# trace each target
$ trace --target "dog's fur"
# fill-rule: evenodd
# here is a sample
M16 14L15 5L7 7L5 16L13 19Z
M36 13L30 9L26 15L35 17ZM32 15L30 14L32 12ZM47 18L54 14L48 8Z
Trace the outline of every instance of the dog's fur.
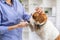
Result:
M59 32L56 28L51 21L48 20L46 14L45 13L41 13L35 12L32 16L30 20L30 30L31 28L32 32L35 32L37 36L38 35L41 39L42 40L60 40L60 37ZM37 38L36 40L38 40ZM37 26L38 25L40 26ZM33 35L34 37L34 34Z

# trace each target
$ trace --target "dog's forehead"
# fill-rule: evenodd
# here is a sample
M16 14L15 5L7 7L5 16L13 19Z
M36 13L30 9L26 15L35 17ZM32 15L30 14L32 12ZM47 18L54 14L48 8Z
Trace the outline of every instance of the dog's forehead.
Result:
M35 13L31 13L31 15L39 15L39 13L37 12L33 12Z
M40 15L38 14L40 13L36 12L32 15Z

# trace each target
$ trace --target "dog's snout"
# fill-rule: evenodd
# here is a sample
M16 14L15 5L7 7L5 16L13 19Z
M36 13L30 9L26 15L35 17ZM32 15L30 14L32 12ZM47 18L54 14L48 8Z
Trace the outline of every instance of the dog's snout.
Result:
M35 25L38 27L40 27L40 25Z

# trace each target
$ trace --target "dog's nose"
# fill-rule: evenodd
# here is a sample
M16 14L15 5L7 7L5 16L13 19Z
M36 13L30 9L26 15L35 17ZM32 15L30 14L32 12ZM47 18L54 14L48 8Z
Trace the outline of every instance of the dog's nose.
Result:
M40 25L36 24L38 25L35 25L37 29L40 29Z
M40 27L40 25L35 25L38 27Z
M29 23L30 23L30 21L26 21Z

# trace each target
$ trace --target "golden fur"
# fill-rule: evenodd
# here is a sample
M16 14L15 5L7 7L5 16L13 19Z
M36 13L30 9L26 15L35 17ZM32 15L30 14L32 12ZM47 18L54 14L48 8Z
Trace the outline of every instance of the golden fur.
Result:
M35 21L41 23L42 23L46 21L47 21L47 17L45 13L41 13L35 12L32 16Z
M56 40L60 40L60 35L55 39Z
M42 23L47 21L47 17L45 13L40 13L37 12L33 13L32 17L35 21L36 22ZM55 39L56 40L60 40L60 35Z

